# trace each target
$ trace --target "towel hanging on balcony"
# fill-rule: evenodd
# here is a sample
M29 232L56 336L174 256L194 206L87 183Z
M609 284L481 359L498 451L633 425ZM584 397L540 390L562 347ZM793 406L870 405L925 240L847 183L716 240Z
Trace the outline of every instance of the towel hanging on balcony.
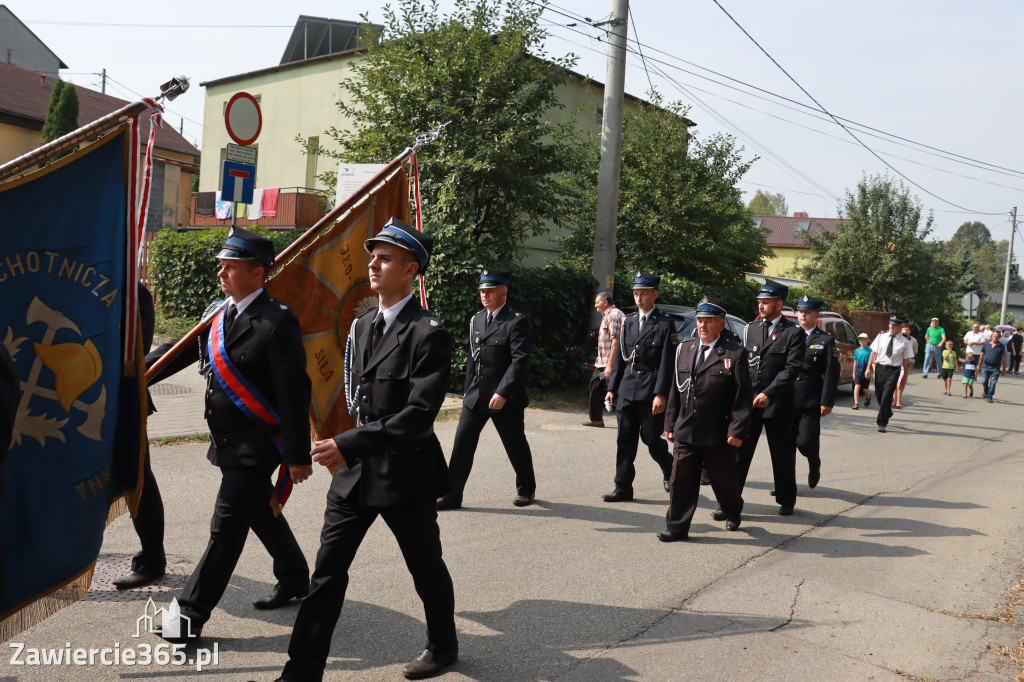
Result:
M253 190L253 196L252 203L248 204L246 212L246 218L249 220L258 220L263 214L262 201L264 190L258 188Z
M277 217L277 206L280 188L268 188L263 190L263 194L262 199L263 203L262 210L262 215L265 217Z

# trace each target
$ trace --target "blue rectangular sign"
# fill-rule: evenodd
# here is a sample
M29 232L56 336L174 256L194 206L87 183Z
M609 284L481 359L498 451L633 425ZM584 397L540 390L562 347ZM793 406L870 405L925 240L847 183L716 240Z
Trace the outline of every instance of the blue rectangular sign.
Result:
M253 200L255 172L256 166L229 161L224 161L222 177L221 200L245 204L251 204Z

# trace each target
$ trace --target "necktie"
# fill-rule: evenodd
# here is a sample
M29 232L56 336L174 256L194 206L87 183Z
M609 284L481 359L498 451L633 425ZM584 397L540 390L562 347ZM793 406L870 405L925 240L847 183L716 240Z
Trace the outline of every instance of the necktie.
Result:
M229 305L225 315L224 326L223 324L225 336L229 332L233 323L237 316L237 306L233 303Z
M890 334L890 338L887 347L886 352L886 356L889 364L895 364L892 362L893 348L895 335Z
M706 345L702 345L694 368L695 372L699 370L705 360L709 348L710 347Z
M489 329L489 327L492 321L493 317L493 313L489 311L487 314L485 325L485 330Z
M768 343L769 335L769 331L771 324L770 320L764 319L761 320L762 332L762 347Z
M639 324L638 331L642 331L643 326L646 321L647 317L647 315L646 314L642 314L639 319Z
M385 321L383 313L379 312L374 321L371 338L370 349L370 353L371 357L378 345L384 333Z

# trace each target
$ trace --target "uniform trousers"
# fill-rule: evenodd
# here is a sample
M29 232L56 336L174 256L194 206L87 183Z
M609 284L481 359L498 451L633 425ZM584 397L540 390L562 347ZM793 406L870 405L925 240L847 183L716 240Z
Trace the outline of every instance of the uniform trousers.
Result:
M736 448L730 445L716 446L697 446L677 441L674 446L674 460L670 483L670 496L669 507L666 517L666 526L669 533L686 536L698 505L702 465L706 469L711 481L711 486L721 509L729 520L739 521L743 506L736 464Z
M812 408L797 408L794 423L795 446L806 459L812 467L820 465L820 432L821 410L819 405Z
M605 377L605 367L596 367L588 383L589 397L589 417L590 421L594 421L603 422L605 405L604 404L607 392L607 381Z
M793 413L789 410L780 417L764 418L764 408L753 408L751 412L750 430L741 447L737 449L737 464L740 493L744 487L752 460L763 429L766 433L771 457L776 500L780 506L790 507L795 505L797 494L795 471L795 447L793 429Z
M273 572L279 584L287 588L305 589L309 579L309 568L300 548L282 513L274 516L270 503L274 490L270 477L279 466L250 466L233 468L221 467L222 480L215 504L208 547L196 568L188 580L178 600L183 614L189 617L194 630L206 622L225 591L244 546L250 527L273 558Z
M672 474L673 458L669 455L667 441L662 438L664 419L664 414L655 416L651 414L653 400L639 401L625 400L620 397L616 406L618 426L616 460L615 491L632 494L635 475L634 464L638 449L638 439L642 441L648 448L651 457L661 469L664 480L669 480Z
M131 570L140 573L160 573L166 569L166 558L164 548L164 508L159 488L151 467L150 449L147 445L144 461L143 486L136 515L132 520L134 528L140 540L141 551L134 555L131 564Z
M349 580L348 571L365 534L378 516L382 517L394 535L424 607L428 636L426 648L432 651L448 651L457 646L454 612L454 593L452 580L443 559L434 499L397 508L380 509L363 507L349 500L358 500L358 483L345 500L332 489L328 493L324 521L309 594L301 603L288 648L289 658L281 677L290 680L321 680L330 650L333 633L340 616ZM346 629L345 639L353 638L359 627Z
M535 494L536 486L531 450L525 435L524 408L506 408L499 411L485 410L473 410L463 407L456 433L449 467L452 485L451 497L461 500L472 468L480 434L489 419L493 422L516 476L516 488L518 494L529 496Z
M1011 347L1011 351L1008 355L1008 360L1007 371L1015 374L1019 373L1020 366L1021 362L1021 356L1017 353L1013 352Z
M878 426L883 427L887 425L893 414L892 404L902 365L893 366L875 364L875 390L879 405L879 409L876 421Z

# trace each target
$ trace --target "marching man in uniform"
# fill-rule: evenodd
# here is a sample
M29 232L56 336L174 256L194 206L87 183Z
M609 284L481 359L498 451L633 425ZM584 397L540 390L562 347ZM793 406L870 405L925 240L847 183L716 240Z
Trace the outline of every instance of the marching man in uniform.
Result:
M901 333L905 320L894 313L889 320L888 331L879 333L870 346L872 352L868 364L866 376L870 379L873 371L875 376L875 390L879 405L876 421L878 432L886 432L888 423L893 413L892 404L901 369L909 374L909 363L914 354L910 340Z
M672 319L655 308L660 277L637 271L633 284L634 299L639 310L627 315L620 328L619 351L614 360L606 397L616 407L618 426L614 491L603 496L605 503L633 500L634 463L640 438L647 447L651 456L662 470L664 490L668 493L672 462L666 441L661 438L665 409L672 379L672 366L677 341Z
M308 414L311 384L305 370L306 362L299 321L287 306L267 295L262 285L275 257L271 240L235 226L218 255L222 266L218 274L227 302L198 342L172 359L154 380L160 381L200 359L201 371L207 375L206 418L212 435L207 459L221 470L221 484L215 504L208 547L178 598L182 613L181 636L167 636L169 640L197 637L226 590L251 528L274 559L273 571L278 583L271 595L252 602L257 609L275 609L308 593L309 567L283 515L274 512L287 498L291 482L300 483L312 474ZM147 367L157 362L174 344L166 344L146 356ZM280 469L276 488L271 482L271 474Z
M470 474L481 431L489 419L493 422L516 476L516 496L512 499L515 506L531 505L535 497L536 483L530 447L525 435L525 409L528 404L526 377L529 356L532 349L532 329L526 317L506 304L511 272L485 268L480 275L479 292L484 308L470 320L470 356L467 363L464 401L454 441L450 464L452 492L437 500L437 510L460 508L466 483Z
M802 365L794 385L796 405L796 416L794 422L795 443L799 451L809 461L808 486L814 489L820 480L820 419L832 413L840 371L840 366L834 337L816 326L823 300L805 295L797 304L797 316L799 324L806 334L806 347Z
M704 297L696 308L697 338L679 344L676 354L673 375L664 422L665 437L674 444L674 461L670 485L670 502L666 520L666 531L656 535L663 543L687 540L690 525L698 503L702 465L706 468L713 491L731 531L738 530L743 503L736 465L736 453L748 431L753 397L746 349L724 333L726 305L718 299Z

